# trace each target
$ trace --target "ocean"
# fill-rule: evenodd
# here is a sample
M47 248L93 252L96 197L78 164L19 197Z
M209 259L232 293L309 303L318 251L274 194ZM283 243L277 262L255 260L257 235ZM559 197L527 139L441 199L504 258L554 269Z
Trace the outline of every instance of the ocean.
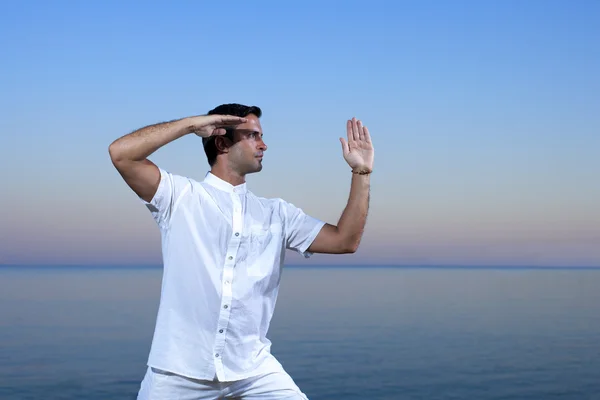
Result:
M310 400L340 399L483 400L587 400L600 399L600 269L471 268L315 267L285 268L277 308L268 337L273 341L272 351ZM0 400L135 399L144 373L159 300L161 273L160 268L38 267L0 267Z

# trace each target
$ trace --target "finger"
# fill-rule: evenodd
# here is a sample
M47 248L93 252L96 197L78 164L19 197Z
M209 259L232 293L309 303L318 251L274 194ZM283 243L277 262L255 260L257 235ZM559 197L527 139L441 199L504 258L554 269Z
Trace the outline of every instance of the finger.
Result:
M347 122L347 134L348 142L352 142L353 140L352 122L353 121L349 120Z
M344 155L347 155L349 152L349 148L348 144L344 138L341 137L339 138L342 146L342 150Z
M222 128L217 128L213 130L212 134L213 136L220 135L225 135L226 133L226 129Z
M361 141L364 139L363 126L361 121L359 120L357 120L357 126L358 140L362 140Z
M229 115L223 115L220 120L219 125L235 125L247 122L247 118Z
M364 139L367 143L371 143L371 137L368 129L365 125L363 128L363 131Z
M356 141L360 140L359 139L358 126L357 121L355 117L353 117L352 122L352 129L353 139Z

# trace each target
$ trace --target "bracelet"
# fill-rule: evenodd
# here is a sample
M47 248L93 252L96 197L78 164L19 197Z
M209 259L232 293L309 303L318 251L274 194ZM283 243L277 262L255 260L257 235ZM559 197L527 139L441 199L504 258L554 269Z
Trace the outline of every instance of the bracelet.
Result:
M358 171L352 170L353 175L354 174L363 175L368 175L372 173L372 171L370 170L364 170Z

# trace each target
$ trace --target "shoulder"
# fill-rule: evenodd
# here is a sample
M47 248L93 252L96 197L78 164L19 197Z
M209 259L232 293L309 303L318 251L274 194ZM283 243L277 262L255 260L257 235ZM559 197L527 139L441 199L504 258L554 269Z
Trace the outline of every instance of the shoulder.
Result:
M171 171L167 169L162 167L158 167L158 169L160 173L162 179L167 179L176 180L182 182L190 182L188 183L196 182L193 178L172 172Z
M161 179L160 185L169 190L172 196L178 198L192 194L196 194L200 192L201 182L191 177L174 173L162 168L159 168Z
M259 196L248 190L247 194L255 203L260 205L261 209L268 210L273 214L277 214L283 219L284 219L291 205L290 203L281 198L275 197L271 198Z
M296 218L300 215L304 213L302 209L291 202L279 197L269 198L262 197L251 195L262 205L263 209L267 209L271 210L272 214L277 214L282 221L287 222Z
M264 205L276 208L284 207L290 204L282 198L274 197L271 198L259 196L254 193L248 190L247 195L251 197L256 201Z
M174 181L180 184L182 184L190 186L197 186L202 184L202 181L200 181L196 179L189 176L173 173L166 170L161 170L161 175L164 174Z

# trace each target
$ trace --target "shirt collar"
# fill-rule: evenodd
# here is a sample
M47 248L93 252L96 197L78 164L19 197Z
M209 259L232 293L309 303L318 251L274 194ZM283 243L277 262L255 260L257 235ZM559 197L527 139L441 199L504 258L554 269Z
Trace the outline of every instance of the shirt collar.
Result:
M244 194L247 192L247 188L246 181L242 184L235 186L225 181L208 171L205 177L204 182L218 189L229 193Z

